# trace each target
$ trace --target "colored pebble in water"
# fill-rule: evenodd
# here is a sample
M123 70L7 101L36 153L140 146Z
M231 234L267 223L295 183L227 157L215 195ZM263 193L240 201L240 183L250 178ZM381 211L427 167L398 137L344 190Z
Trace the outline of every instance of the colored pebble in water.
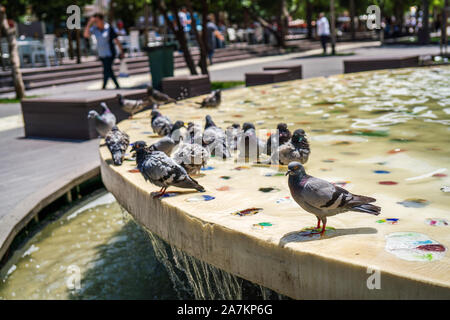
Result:
M386 223L391 224L393 225L398 223L399 219L397 218L385 218L387 219L382 219L375 221L378 223Z
M383 170L374 170L373 172L377 174L389 174L390 172L391 171Z
M209 201L215 199L215 197L207 195L198 195L185 199L186 202L192 202Z
M232 177L228 176L220 176L219 178L221 179L228 180Z
M396 154L401 152L405 152L407 150L403 149L398 148L394 149L393 149L389 151L388 150L388 154Z
M449 223L446 219L438 218L428 218L424 220L427 225L434 226L448 226L449 224Z
M139 173L140 172L139 169L135 168L133 169L128 170L128 172L133 173Z
M397 185L398 183L394 181L382 181L378 182L380 185Z
M216 188L216 190L221 191L229 191L230 189L230 187L228 186L223 186Z
M442 252L446 251L445 247L443 245L439 244L428 244L426 245L422 245L417 247L416 249L422 250L425 251Z
M442 178L447 177L447 174L439 173L435 173L437 174L433 174L432 177Z
M337 160L336 159L330 158L331 159L326 159L322 160L322 162L329 163L333 163Z
M264 209L260 208L249 208L247 209L242 210L235 212L233 212L232 215L243 216L247 216L254 215L258 213Z
M429 205L429 201L428 201L424 199L414 198L409 198L411 199L406 199L400 202L398 202L396 203L405 206L403 207L412 208L422 208L428 205Z
M394 138L389 140L392 142L407 143L415 141L413 140L412 140L404 138Z
M177 192L170 192L166 193L159 198L165 198L174 197L180 194Z
M253 229L257 229L262 230L260 229L265 229L265 228L273 226L273 224L269 222L259 222L261 223L254 224L252 225Z
M259 188L258 190L265 193L273 192L277 192L281 190L275 187L261 187L263 188Z
M238 170L239 171L247 169L250 169L250 167L246 166L237 166L239 167L235 167L234 170Z
M206 166L208 167L203 167L199 170L203 171L207 171L212 170L215 168L211 166Z

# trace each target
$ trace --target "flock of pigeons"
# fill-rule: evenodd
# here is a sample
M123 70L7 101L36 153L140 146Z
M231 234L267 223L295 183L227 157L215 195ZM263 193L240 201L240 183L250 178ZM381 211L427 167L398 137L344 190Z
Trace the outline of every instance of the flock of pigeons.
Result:
M324 180L306 174L303 164L307 163L310 153L310 147L304 130L298 128L292 134L285 123L278 124L276 133L272 133L265 142L259 138L252 123L247 122L242 125L235 123L224 130L216 125L210 115L206 116L204 129L197 123L190 122L186 124L179 120L174 123L157 109L159 105L176 101L163 93L149 87L147 100L132 100L123 98L119 93L117 97L121 108L132 116L147 106L152 105L151 120L152 131L162 138L148 147L145 141L133 142L131 151L136 153L136 164L144 179L162 188L153 197L162 197L169 186L193 189L203 193L205 189L191 176L199 174L201 168L205 166L211 156L224 159L230 158L233 151L238 151L240 159L267 164L277 164L288 165L288 183L292 197L304 210L315 215L318 221L317 228L323 227L318 233L324 234L326 225L327 217L348 211L363 212L376 215L380 214L381 208L372 204L377 199L353 194L342 188ZM90 111L88 117L94 119L98 133L104 138L115 165L121 165L130 142L129 136L115 125L116 121L114 114L102 103L103 112L99 114L95 111ZM218 107L221 102L221 90L215 90L200 103L200 107ZM270 156L268 160L261 160L262 153ZM181 134L181 128L185 128L185 134Z

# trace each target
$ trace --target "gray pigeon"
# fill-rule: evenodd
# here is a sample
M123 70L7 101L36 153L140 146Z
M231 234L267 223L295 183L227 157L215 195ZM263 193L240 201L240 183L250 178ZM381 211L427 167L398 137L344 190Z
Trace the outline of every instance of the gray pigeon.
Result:
M166 94L155 89L151 86L148 86L147 88L147 92L148 96L152 98L157 104L163 104L172 103L172 102L176 103L176 100L170 97Z
M175 147L179 144L180 140L181 139L182 139L180 131L181 127L184 127L184 122L182 121L176 121L172 127L170 134L162 138L150 146L149 148L154 151L161 151L165 153L166 155L170 156Z
M167 136L171 131L173 125L169 118L165 116L162 115L159 111L154 109L151 113L151 124L153 131L154 132L158 134L160 136Z
M221 91L222 90L218 89L213 91L206 97L205 97L201 103L195 102L200 105L201 105L202 109L204 107L217 107L220 105L221 101Z
M266 143L266 154L270 156L272 152L272 149L277 150L279 146L283 145L284 144L290 140L292 135L288 128L286 123L279 123L277 126L277 133L275 134L271 134Z
M105 139L106 144L112 156L113 162L116 165L121 165L123 161L126 150L129 144L129 137L126 133L119 130L117 126L113 126L113 127L106 136Z
M173 186L183 188L195 189L203 193L205 190L198 182L189 176L184 168L178 164L164 153L159 151L152 151L148 149L144 141L138 141L133 144L132 151L136 151L136 160L137 166L146 181L150 181L152 183L162 188L155 197L160 197L165 194L166 189L170 186Z
M124 98L122 94L117 94L118 102L119 100L119 105L123 111L130 114L130 118L132 118L134 114L142 110L146 107L153 103L152 102L152 101L137 99L138 100L128 99Z
M107 106L106 103L102 102L101 101L100 105L103 109L101 114L98 114L98 112L94 110L89 111L88 115L88 119L94 119L95 123L95 127L97 131L101 137L105 137L112 127L116 125L116 118L115 116Z
M288 183L292 198L306 211L313 214L317 217L318 223L317 228L320 228L320 220L323 224L320 234L325 232L327 217L349 211L362 212L379 216L381 208L371 204L377 200L370 197L353 194L342 188L334 185L324 180L310 176L306 173L304 168L300 162L291 162L288 166L288 171L285 175L289 174Z
M245 159L252 161L258 160L260 154L264 151L265 147L265 143L260 139L258 137L255 130L255 126L251 123L247 122L243 124L243 130L238 139L237 146L238 151L239 149L239 157Z
M209 153L207 149L200 145L195 143L182 143L178 149L175 153L173 157L174 161L180 165L185 168L188 174L199 174L201 167L205 166L209 158Z
M306 135L303 129L296 129L290 141L284 144L279 146L277 152L273 153L270 160L264 163L288 165L290 162L295 161L301 162L303 165L307 162L311 151L307 140Z
M221 157L225 159L232 156L231 155L228 149L227 145L225 132L220 128L216 126L212 119L210 115L207 115L206 118L205 130L203 133L203 146L207 148L211 156Z
M238 137L240 136L242 131L240 125L241 124L235 123L234 124L226 129L227 145L228 146L230 150L237 150L238 141Z
M183 139L186 143L191 143L202 144L203 135L202 132L202 128L199 124L191 122L189 122L186 129L186 133Z

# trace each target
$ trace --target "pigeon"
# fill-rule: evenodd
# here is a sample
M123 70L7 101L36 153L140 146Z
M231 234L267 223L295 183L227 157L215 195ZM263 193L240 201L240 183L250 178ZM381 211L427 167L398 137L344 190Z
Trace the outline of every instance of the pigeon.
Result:
M222 90L218 89L213 91L206 97L205 97L201 103L197 102L196 103L202 106L201 107L201 108L206 107L217 107L220 105L221 101L221 91Z
M279 123L277 126L277 133L275 134L271 134L266 143L266 154L270 156L272 152L273 147L274 151L280 146L284 144L290 140L291 138L291 133L287 127L287 124L283 123ZM277 139L277 134L278 136L278 142Z
M375 198L353 194L344 189L326 181L306 174L305 170L301 163L295 161L289 163L286 175L289 175L288 182L292 198L299 204L301 208L310 213L314 214L318 219L317 230L320 226L321 220L323 224L320 234L323 235L326 227L327 217L349 211L362 212L375 215L380 215L381 208L369 203L376 202Z
M202 144L203 135L202 134L202 129L200 125L196 123L190 122L189 122L186 129L186 133L183 139L186 143L191 143Z
M307 140L306 135L303 129L298 129L294 131L294 132L290 141L278 147L277 152L272 153L271 159L264 163L288 165L290 162L295 161L301 162L303 164L307 163L310 153L310 149L309 144Z
M120 106L123 111L130 114L130 118L132 118L134 114L142 110L146 107L150 105L151 101L146 101L141 99L135 100L129 99L125 99L122 94L117 94L118 101Z
M236 123L234 123L234 124L226 129L227 145L228 146L230 150L237 150L237 146L238 138L239 137L241 133L241 129L240 124Z
M224 131L220 128L216 126L212 119L210 115L207 115L206 118L205 130L203 133L203 146L207 148L210 154L210 155L224 158L225 159L232 156L231 155L228 149L226 141L226 136Z
M200 169L206 165L209 158L209 153L207 149L200 145L195 143L182 143L178 149L175 153L173 157L174 161L180 165L186 170L188 174L194 174L196 175L200 173Z
M151 151L149 149L144 141L138 141L133 144L132 151L136 151L136 159L137 167L146 181L150 181L154 185L161 187L161 190L153 197L160 197L164 195L168 186L173 186L181 188L185 188L194 189L200 192L204 192L205 190L198 182L189 176L186 170L163 152L159 151Z
M117 126L113 126L112 128L106 136L105 141L108 148L111 153L113 162L116 165L121 165L123 161L126 150L129 144L129 137L126 133L119 130Z
M95 127L97 131L101 137L105 137L107 134L116 123L116 118L115 116L107 106L106 103L102 102L101 101L100 105L103 109L101 114L98 114L98 112L94 110L90 110L88 114L88 119L94 119L95 123Z
M149 148L154 151L160 151L164 152L167 156L170 156L175 147L179 144L180 140L182 139L180 131L181 127L184 127L184 122L182 121L176 121L172 127L170 134L162 138L155 143L150 146Z
M172 123L168 117L162 115L159 111L154 109L151 113L151 124L153 131L154 132L158 134L160 136L164 136L168 135L171 131L172 127Z
M150 99L150 96L157 104L161 104L172 103L172 102L176 103L176 100L170 97L166 94L155 89L151 86L148 86L147 89L147 93Z
M238 151L239 149L239 157L242 158L252 160L257 160L260 154L264 151L265 147L265 143L258 138L255 130L255 126L251 123L247 122L243 124L243 131L240 135L238 139L237 146Z

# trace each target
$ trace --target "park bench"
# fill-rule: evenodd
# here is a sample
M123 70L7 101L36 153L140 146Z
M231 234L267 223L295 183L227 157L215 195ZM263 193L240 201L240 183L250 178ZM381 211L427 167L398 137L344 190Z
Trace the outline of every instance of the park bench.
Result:
M292 74L290 70L284 69L279 69L275 70L269 70L258 72L251 72L245 74L245 78L246 86L253 86L266 84L279 82L292 80Z
M166 77L162 81L162 91L171 97L178 100L184 99L210 93L211 89L211 85L210 80L208 75L187 75L183 76Z
M357 58L345 60L343 61L344 65L344 73L349 73L367 71L373 70L388 69L402 68L411 67L415 67L419 66L419 56L415 55L416 56L407 56L385 57L378 58L378 57Z
M277 70L289 70L290 72L290 80L293 80L302 79L302 65L300 64L294 64L290 65L278 65L262 67L264 71Z
M96 91L86 91L47 97L23 99L21 105L25 128L25 137L32 137L84 140L97 138L98 134L95 129L94 121L87 119L89 110L101 111L100 103L104 101L115 115L118 122L129 117L129 114L122 111L116 97L117 93L121 93L125 98L136 99L144 98L147 96L145 88L138 90L118 90Z

